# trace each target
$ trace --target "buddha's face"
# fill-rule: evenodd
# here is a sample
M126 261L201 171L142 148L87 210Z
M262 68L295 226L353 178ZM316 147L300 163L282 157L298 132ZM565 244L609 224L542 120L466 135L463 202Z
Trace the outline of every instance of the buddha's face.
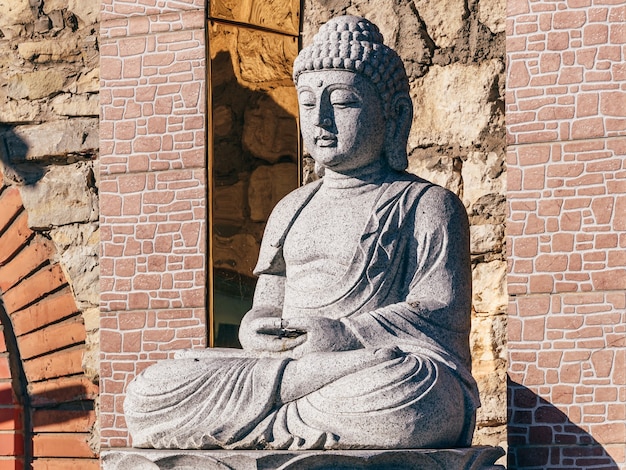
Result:
M305 146L315 161L327 168L340 173L347 173L366 166L381 158L385 132L385 121L382 104L376 89L369 79L359 74L348 71L331 71L304 72L299 76L297 85L302 135Z

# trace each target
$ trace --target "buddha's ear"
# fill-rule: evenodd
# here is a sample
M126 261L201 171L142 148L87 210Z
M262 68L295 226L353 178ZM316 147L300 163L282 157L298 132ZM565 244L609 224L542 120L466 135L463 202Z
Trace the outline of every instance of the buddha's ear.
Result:
M406 93L397 93L393 98L390 109L390 113L386 127L385 146L385 152L389 166L395 170L402 171L408 167L408 162L406 148L413 117L413 108L410 96Z

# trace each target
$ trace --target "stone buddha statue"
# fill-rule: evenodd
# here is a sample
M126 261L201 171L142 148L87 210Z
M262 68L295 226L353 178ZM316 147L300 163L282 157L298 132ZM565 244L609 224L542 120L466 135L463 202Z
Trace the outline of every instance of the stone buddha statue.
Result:
M385 45L377 27L361 17L343 16L328 21L293 64L304 143L324 178L299 188L279 202L268 221L255 273L258 277L253 306L241 323L240 338L243 349L212 349L180 352L176 359L163 361L146 369L128 386L124 409L134 447L193 449L394 449L463 447L471 445L478 399L477 387L470 373L471 364L468 340L470 326L471 282L468 222L464 207L453 193L407 172L406 146L413 115L408 82L401 58Z

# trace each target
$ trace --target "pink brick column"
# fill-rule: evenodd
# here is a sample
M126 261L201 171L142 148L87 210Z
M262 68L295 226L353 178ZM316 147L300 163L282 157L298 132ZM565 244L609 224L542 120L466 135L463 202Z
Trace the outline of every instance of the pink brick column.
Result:
M100 126L101 276L101 441L103 448L129 445L122 411L123 391L127 383L146 366L170 355L172 350L204 346L206 342L206 140L206 99L205 0L102 0L101 24L101 122Z
M510 468L538 469L605 468L626 469L626 200L626 6L619 0L564 0L550 1L509 0L507 27L508 81L507 85L508 187L509 313L509 440Z

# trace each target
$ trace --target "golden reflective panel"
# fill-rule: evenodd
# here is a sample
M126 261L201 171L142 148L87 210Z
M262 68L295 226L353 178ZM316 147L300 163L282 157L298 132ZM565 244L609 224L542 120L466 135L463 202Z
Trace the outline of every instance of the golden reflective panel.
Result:
M211 132L210 152L211 216L211 298L210 303L211 345L222 347L238 347L238 326L243 315L250 309L256 280L252 272L257 260L261 240L266 221L274 205L299 184L299 137L297 121L297 99L291 76L292 64L298 52L298 38L217 21L209 21Z
M210 17L217 19L221 19L254 25L296 36L299 34L299 14L300 0L213 0L209 2L210 6Z

